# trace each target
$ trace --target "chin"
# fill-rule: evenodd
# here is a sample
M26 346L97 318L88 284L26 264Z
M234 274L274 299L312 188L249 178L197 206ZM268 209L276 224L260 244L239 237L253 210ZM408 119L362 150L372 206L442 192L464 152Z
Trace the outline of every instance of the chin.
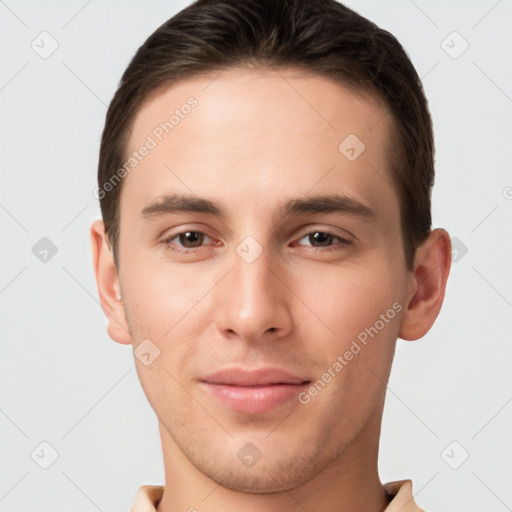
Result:
M312 451L308 453L303 453L283 458L265 456L252 467L248 468L240 464L233 465L229 464L223 465L222 460L218 458L215 466L210 465L204 466L200 462L196 467L214 481L226 488L241 492L257 494L265 494L278 493L292 490L308 481L323 467L330 462L316 452Z
M235 470L226 477L217 480L217 475L211 475L211 477L224 487L240 492L258 494L266 494L277 493L291 490L304 482L304 476L299 473L285 474L279 471L274 474L270 473L263 469L256 470L256 468L248 469L244 469Z

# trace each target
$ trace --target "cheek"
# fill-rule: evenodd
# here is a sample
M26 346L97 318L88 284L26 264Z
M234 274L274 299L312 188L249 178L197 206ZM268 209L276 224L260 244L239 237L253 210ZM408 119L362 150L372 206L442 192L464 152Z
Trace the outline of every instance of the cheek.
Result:
M125 275L123 289L126 294L125 306L131 327L143 335L152 335L163 340L171 337L175 331L180 330L184 320L194 317L195 308L208 290L206 279L198 279L197 273L161 262L149 265L137 260L142 258L133 258L133 262L124 266Z
M357 424L375 405L386 390L378 376L387 376L392 361L402 308L398 283L399 276L389 268L385 271L376 263L370 272L367 265L364 269L347 268L331 270L324 275L318 271L302 281L301 296L308 308L302 316L300 327L310 340L315 340L315 351L322 359L322 367L312 393L322 397L316 402L319 407L323 404L337 404L335 416L340 420Z
M364 268L342 268L335 270L331 268L325 272L315 272L311 275L306 274L302 281L300 295L311 312L312 326L316 328L321 325L325 328L325 332L338 339L347 340L358 334L363 329L372 325L401 297L400 288L397 284L399 277L392 274L392 269L381 269L374 264L372 269Z

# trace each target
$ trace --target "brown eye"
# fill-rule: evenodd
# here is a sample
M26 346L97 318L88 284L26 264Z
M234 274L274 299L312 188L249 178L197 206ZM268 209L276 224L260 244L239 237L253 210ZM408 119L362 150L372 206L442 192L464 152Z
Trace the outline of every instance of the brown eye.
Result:
M308 240L312 243L317 243L321 245L319 246L327 246L331 245L334 240L334 236L328 233L322 232L315 232L308 235Z
M178 239L183 246L189 248L193 248L197 247L201 245L204 239L205 234L201 232L195 231L188 231L178 235Z
M184 252L198 248L205 244L205 238L212 240L205 232L197 230L192 230L190 231L186 231L173 235L166 239L163 243L170 248L179 252Z
M341 246L337 248L343 248L352 243L350 241L335 234L327 231L314 231L304 235L299 241L299 245L302 240L307 239L310 245L315 248L319 248L323 247L336 249L336 246Z

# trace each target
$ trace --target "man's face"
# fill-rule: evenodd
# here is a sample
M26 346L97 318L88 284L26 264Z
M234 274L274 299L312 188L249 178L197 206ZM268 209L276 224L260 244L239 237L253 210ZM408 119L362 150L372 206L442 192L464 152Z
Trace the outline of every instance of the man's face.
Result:
M358 95L326 78L282 71L233 70L185 81L148 100L135 120L128 150L129 155L148 142L148 134L156 144L125 178L120 201L120 287L134 349L143 341L161 353L148 367L136 358L137 370L144 390L159 420L164 451L171 457L185 456L198 470L227 487L255 492L289 489L338 464L342 452L349 458L378 437L385 390L409 285L402 244L398 197L391 184L387 143L392 119L374 97ZM161 207L167 194L214 202L223 215ZM179 120L167 134L156 128L192 97L198 105L180 110ZM340 196L339 208L306 208L316 196ZM287 209L291 200L299 200L306 207Z

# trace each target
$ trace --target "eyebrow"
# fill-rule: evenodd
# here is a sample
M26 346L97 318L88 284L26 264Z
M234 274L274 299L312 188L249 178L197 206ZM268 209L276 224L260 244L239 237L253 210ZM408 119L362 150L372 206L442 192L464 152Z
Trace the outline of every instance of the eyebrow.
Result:
M344 213L367 219L373 219L377 217L376 213L373 209L354 198L344 195L333 194L329 195L321 195L297 198L287 201L281 208L282 216L298 215L308 213L316 214L323 213ZM162 216L167 214L187 212L203 213L226 219L227 215L222 206L211 200L187 194L170 194L158 197L141 211L141 217L148 219Z

